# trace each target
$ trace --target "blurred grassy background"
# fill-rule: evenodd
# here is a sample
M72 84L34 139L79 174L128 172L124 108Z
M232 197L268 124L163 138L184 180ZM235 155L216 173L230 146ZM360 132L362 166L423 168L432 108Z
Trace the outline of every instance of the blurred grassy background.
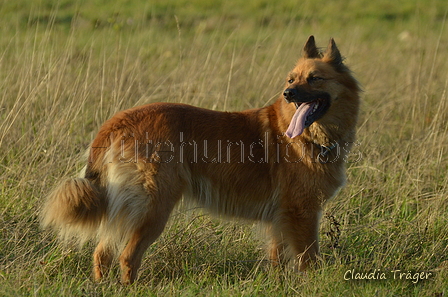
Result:
M448 107L447 100L448 62L447 5L445 0L355 1L241 1L146 1L140 0L50 1L2 0L0 6L0 295L176 295L270 296L275 295L336 296L351 294L355 296L441 296L447 292L448 201ZM96 286L90 279L92 245L86 245L81 252L59 246L53 235L38 229L37 210L48 191L63 175L74 175L83 166L82 155L102 123L119 110L146 103L162 101L181 102L218 110L238 110L269 105L281 92L286 74L293 66L307 37L315 34L319 46L325 47L330 37L334 37L342 53L364 88L358 140L352 160L361 159L348 165L349 184L327 206L321 230L322 258L321 267L304 275L290 271L270 269L264 263L262 239L251 224L217 220L195 211L176 210L166 231L147 253L138 283L128 288L118 286L116 274ZM390 278L385 281L344 281L344 274L349 268L366 273L378 268ZM407 280L394 280L390 271L398 269L405 271L432 271L431 279L414 284ZM334 224L339 224L339 235Z

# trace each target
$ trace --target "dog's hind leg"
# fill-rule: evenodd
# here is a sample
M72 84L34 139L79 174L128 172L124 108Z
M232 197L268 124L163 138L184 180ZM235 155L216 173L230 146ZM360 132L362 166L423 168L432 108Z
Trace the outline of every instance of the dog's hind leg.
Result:
M182 191L181 187L177 187L170 185L159 184L156 190L150 195L151 202L147 214L140 224L133 231L127 244L119 257L120 266L122 275L121 279L123 284L131 284L137 276L137 271L141 264L142 258L144 253L151 244L159 237L163 230L175 205L182 198Z
M104 240L100 240L99 244L97 246L93 255L93 276L95 281L100 281L108 272L114 256L114 252L113 248L108 245Z
M141 264L142 258L144 253L147 249L161 234L168 220L172 207L168 209L154 209L146 220L138 229L133 232L129 241L120 256L119 259L122 275L121 279L123 284L132 284L137 275L137 272Z

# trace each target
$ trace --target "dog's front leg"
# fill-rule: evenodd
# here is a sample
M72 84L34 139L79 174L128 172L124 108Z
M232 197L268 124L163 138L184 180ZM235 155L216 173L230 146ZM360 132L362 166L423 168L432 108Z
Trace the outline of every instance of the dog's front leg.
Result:
M277 266L285 263L285 243L280 231L276 229L274 224L270 224L266 226L266 234L268 238L267 253L268 259L273 266Z
M309 265L315 261L319 252L318 233L321 209L305 209L290 206L281 211L276 221L276 225L274 228L279 232L278 236L282 237L290 252L292 259L300 271L304 271Z

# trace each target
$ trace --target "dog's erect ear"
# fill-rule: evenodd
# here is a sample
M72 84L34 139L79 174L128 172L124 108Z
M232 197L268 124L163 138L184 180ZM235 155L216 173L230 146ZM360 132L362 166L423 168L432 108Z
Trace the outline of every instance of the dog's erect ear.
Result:
M328 46L323 58L324 61L331 64L338 69L339 69L339 67L343 66L343 59L339 51L333 38L331 38Z
M308 39L304 47L303 52L303 57L306 58L319 58L320 56L319 50L317 48L315 42L314 36L311 35Z

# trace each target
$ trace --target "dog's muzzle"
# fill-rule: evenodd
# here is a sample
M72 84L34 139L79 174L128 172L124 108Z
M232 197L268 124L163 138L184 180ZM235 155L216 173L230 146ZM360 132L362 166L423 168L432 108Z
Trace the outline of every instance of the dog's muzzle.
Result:
M331 97L329 93L322 91L311 91L311 92L296 88L287 88L283 93L284 98L288 104L293 102L297 104L309 102L316 100L327 100L329 101Z

